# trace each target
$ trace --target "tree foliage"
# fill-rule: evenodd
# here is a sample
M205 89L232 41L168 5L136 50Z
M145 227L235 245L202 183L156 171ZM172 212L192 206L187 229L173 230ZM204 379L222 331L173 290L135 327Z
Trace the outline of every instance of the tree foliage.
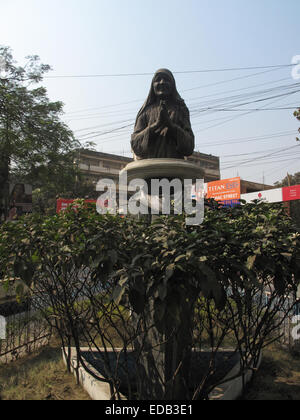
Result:
M1 67L0 82L0 197L4 197L7 193L7 182L14 177L25 180L37 187L55 188L58 193L73 184L75 177L73 161L73 153L77 144L70 129L60 119L63 112L63 105L60 101L52 102L48 99L46 89L40 85L44 74L51 69L48 65L41 64L37 56L27 57L26 64L22 67L17 65L14 60L10 48L1 46L0 51Z

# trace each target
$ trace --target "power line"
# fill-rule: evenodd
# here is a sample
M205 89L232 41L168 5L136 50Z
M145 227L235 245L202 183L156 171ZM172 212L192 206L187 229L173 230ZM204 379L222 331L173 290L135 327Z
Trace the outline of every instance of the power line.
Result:
M252 74L244 76L237 77L232 79L228 79L217 82L212 83L184 90L182 92L192 91L195 90L202 88L213 87L222 84L224 84L237 81L240 80L257 76L272 72L273 72L280 69L281 68L275 68L277 69L273 69L265 71ZM287 80L287 78L285 79L281 79L283 80Z
M132 120L133 119L129 119L127 120L123 120L121 121L108 123L99 125L94 127L95 128L105 127L116 124L123 124L127 122L131 122ZM80 135L83 136L95 134L98 134L102 132L103 131L95 131L97 132L92 132Z
M210 107L206 109L209 110L213 110L217 112L232 112L253 111L269 111L288 110L293 110L296 108L294 107L288 107L262 108L264 109L258 108L254 108L248 109L242 108L244 109L222 108L216 108Z
M300 88L300 83L293 83L291 84L278 86L268 89L257 91L252 92L245 94L238 95L226 97L215 99L208 101L202 102L190 108L191 113L203 112L203 108L199 110L194 108L200 106L204 107L205 105L210 106L208 105L215 102L215 106L222 106L233 104L239 101L248 99L253 98L257 96L265 95L279 91L284 91L292 89ZM242 103L238 103L237 107L238 106L246 105L252 103L270 99L273 97L267 97L268 98L262 98L258 100ZM292 92L282 93L282 96L287 95ZM275 95L274 97L279 97L279 95ZM299 90L295 91L298 92Z
M78 120L91 119L101 117L108 115L133 115L133 119L134 117L133 113L137 110L135 108L131 110L117 111L112 111L93 114L73 117L68 117L67 120L70 121ZM300 84L294 84L286 86L282 86L267 90L248 94L246 95L240 95L233 97L223 98L216 100L210 101L207 103L216 102L223 102L219 106L229 101L229 99L231 103L235 102L231 100L235 98L237 99L241 99L241 97L247 97L256 96L259 94L275 91L279 89L285 88L290 88L300 86ZM193 117L198 116L197 114L210 111L220 111L219 109L215 109L215 107L209 107L201 109L194 109L190 108L190 112ZM242 103L235 106L241 105L240 106L256 102L257 101L251 101L244 104ZM200 104L196 105L200 107ZM270 99L267 98L263 100Z
M246 90L255 87L257 87L268 84L277 83L286 80L290 80L290 78L284 78L275 81L267 82L262 84L254 85L242 88L231 90L203 96L189 99L190 100L201 99L213 96L216 96L225 93L229 93L237 91ZM213 83L212 84L204 85L184 90L182 92L192 91L197 89L204 88L239 80L247 78L252 77L270 72L270 70L266 72L261 72L249 75L236 78ZM124 102L116 104L106 105L100 107L90 108L74 111L64 114L66 115L85 112L90 111L107 108L115 107L144 101L142 99L135 100Z
M103 135L109 134L123 129L126 128L130 127L134 124L127 124L129 125L122 126L105 132L101 132L101 133L94 135L90 135L88 134L86 135L90 137L80 138L82 140L87 140L91 138L94 138L99 137Z
M261 69L270 69L287 68L295 66L297 64L281 64L279 65L260 66L244 67L225 68L213 69L190 70L186 71L173 71L172 74L183 74L204 73L220 72L235 71L254 70ZM153 72L149 73L148 71L144 73L125 73L103 74L71 75L63 75L47 76L43 77L46 79L69 78L87 78L110 77L127 77L146 76L150 76L154 74Z
M272 171L268 171L264 174L268 174L266 175L270 176L274 173L280 171L280 170L286 168L284 169L289 169L290 167L295 165L295 163L293 163L289 165L288 166L285 162L284 165L281 165L275 169L270 170Z
M288 148L283 148L283 149L279 151L273 152L269 154L254 158L255 159L246 160L232 166L230 166L222 169L229 169L233 168L237 166L241 166L245 164L250 163L254 161L256 161L257 163L258 160L266 158L274 155L278 153L293 149L300 146L298 144Z
M245 156L250 155L264 153L272 151L274 151L274 148L270 149L269 149L253 152L251 152L239 154L224 155L220 155L220 158L233 157ZM281 151L282 148L278 148L278 151Z
M238 110L230 108L221 108L223 109L212 107L208 107L202 109L192 110L191 113L193 119L196 118L195 113L212 112L233 111L237 111L241 112L246 111L254 112L262 110L270 110L275 111L280 110L295 109L293 108L284 107L278 108L265 108L267 107L251 109L247 110L247 109ZM240 106L244 106L248 104L256 103L269 100L275 98L282 98L280 97L291 95L300 91L300 90L285 93L265 98L261 98L256 100L236 104L234 107ZM89 130L90 129L103 127L105 126L117 124L131 121L131 118L126 120L116 122L112 122L91 127L85 128L86 129L77 130L76 132ZM286 86L282 86L264 91L257 92L253 95L256 96L259 94L269 92L275 90L279 88L290 88L300 85L299 84L294 84ZM98 134L99 132L89 133L86 135L93 134ZM226 98L223 98L222 100L223 104ZM216 119L219 123L220 118ZM132 118L132 121L134 121L134 118ZM231 99L230 97L226 99ZM215 121L214 119L210 121ZM207 123L208 121L204 122Z
M130 109L121 111L120 110L104 112L99 112L91 114L84 114L76 116L77 115L72 116L72 115L65 118L68 121L77 121L91 119L103 117L108 118L116 116L124 116L133 115L137 112L135 107L134 109Z
M75 111L71 111L65 114L65 115L81 113L98 110L100 109L104 109L121 106L144 101L142 99L138 99L134 100L115 104L107 105L102 106L93 108L88 108ZM277 83L286 80L290 80L290 78L285 78L277 80L266 82L262 84L254 85L242 88L226 91L221 92L200 97L202 99L208 97L220 95L221 94L250 89L250 88L257 87L268 84ZM197 87L184 90L182 92L192 91L198 89L213 86L220 84L228 83L229 82L256 76L257 75L265 74L267 72L262 72L253 74L223 81ZM199 98L193 98L189 100L200 99ZM275 70L270 70L273 71Z
M236 119L244 116L253 113L253 111L249 111L237 116L235 116L233 117L220 123L204 128L206 129L198 130L198 133L201 132L205 131L209 129L214 128L218 126L222 125L228 122L232 121ZM281 99L282 96L285 96L297 93L300 91L297 91L293 92L289 92L288 94L278 95L271 98L262 99L265 100L269 100L273 98L276 98L275 101L271 101L268 105L270 105L277 102ZM263 100L259 100L257 101L253 101L256 102L261 101ZM265 105L260 108L263 108L267 105Z
M71 111L65 114L66 115L77 113L81 113L89 111L92 111L100 109L104 109L126 105L138 102L142 102L142 99L136 99L138 100L134 100L120 103L108 105L104 105L99 107L91 108L84 109L75 111Z
M284 81L290 80L290 78L283 78L281 79L275 80L267 82L261 83L254 85L249 86L241 88L233 89L216 93L211 94L199 97L188 99L191 100L201 99L205 98L217 96L226 93L230 93L239 91L246 90L257 87L264 86L269 84L278 83ZM229 81L236 80L237 79L233 79ZM257 73L260 74L262 73Z
M295 151L291 152L282 152L280 158L284 158L300 156L300 151ZM232 164L239 166L239 164L245 162L245 161L238 160L241 158L237 159L229 160L226 160L224 163L222 158L222 165L227 165ZM254 157L251 161L255 162L258 158L260 160L259 164L261 164L265 162L267 162L273 158L273 154L272 153L270 157L266 157L262 156ZM262 158L263 160L263 161L261 160ZM279 153L281 152L276 152Z
M260 165L272 164L277 163L283 162L298 161L299 163L299 157L295 157L297 158L281 159L275 160L263 162L260 162ZM257 163L251 163L253 164L243 165L243 168L249 167L253 167L253 166L257 167ZM233 168L221 168L222 171L228 170ZM234 166L235 169L238 166Z
M121 130L130 127L134 124L134 120L127 120L122 120L124 121L114 122L108 123L96 126L90 128L95 128L122 123L129 122L127 121L132 121L132 123L124 126L114 128L110 130L102 131L98 131L87 133L82 135L81 140L87 140L93 137L101 136ZM272 103L276 102L283 97L297 93L300 90L289 92L265 98L261 98L253 101L244 102L234 106L243 106L247 104L260 102L265 101L269 101L271 99L277 98ZM218 123L217 126L222 124L253 112L266 109L267 104L262 107L250 110L245 113L226 120L220 124L220 118L217 119ZM282 86L267 90L263 91L263 93L273 91L274 89L278 90L280 88L291 88L300 85L298 84L291 84L293 85ZM202 111L208 110L217 112L213 109L206 108L206 109ZM262 92L256 92L254 95L261 94ZM205 128L208 129L214 127L214 126ZM88 129L78 130L81 131L85 131ZM205 130L199 130L204 131Z

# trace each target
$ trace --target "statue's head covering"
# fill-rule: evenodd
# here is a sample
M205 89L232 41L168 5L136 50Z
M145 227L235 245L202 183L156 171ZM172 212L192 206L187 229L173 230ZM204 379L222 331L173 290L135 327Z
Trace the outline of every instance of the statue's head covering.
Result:
M171 82L172 87L170 96L172 101L175 103L185 106L184 100L182 99L177 90L176 85L175 79L171 71L167 69L160 69L156 71L152 80L150 91L146 100L144 104L140 110L137 116L137 120L138 119L140 115L144 112L147 107L155 103L157 100L153 85L155 79L157 75L162 73L163 74L168 77L168 78Z

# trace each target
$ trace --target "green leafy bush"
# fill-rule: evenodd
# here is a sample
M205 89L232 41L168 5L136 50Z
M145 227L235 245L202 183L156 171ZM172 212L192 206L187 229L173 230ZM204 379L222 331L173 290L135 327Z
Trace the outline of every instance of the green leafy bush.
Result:
M189 366L179 358L187 358L192 346L199 347L205 329L212 355L218 351L226 336L231 336L241 357L243 372L257 363L260 351L266 342L272 342L275 329L279 327L284 317L276 318L279 311L286 316L292 306L300 277L300 237L282 206L263 203L242 205L232 209L219 208L215 202L207 202L204 221L200 226L186 227L184 216L161 216L151 225L147 221L97 214L94 207L79 203L54 217L28 216L18 221L3 224L0 229L0 262L3 279L23 280L23 287L18 286L17 295L31 295L50 322L59 330L64 346L69 347L74 343L81 364L80 347L84 335L84 343L101 351L108 346L114 348L116 342L125 355L142 337L145 344L155 329L158 342L169 339L173 349L178 344L178 357L172 365L172 384L177 386L177 397L181 388L188 380L187 372L180 386L173 379ZM165 390L168 386L164 383L156 395L152 389L144 392L143 387L138 388L139 398L171 396ZM110 372L107 380L115 390L120 386L116 372ZM207 397L208 389L195 389L191 394L198 398ZM142 357L142 345L138 364L148 364ZM215 368L213 363L209 367L207 378ZM265 291L270 298L266 305L264 301ZM292 298L288 308L286 302L286 297ZM153 374L148 370L148 375L153 383Z

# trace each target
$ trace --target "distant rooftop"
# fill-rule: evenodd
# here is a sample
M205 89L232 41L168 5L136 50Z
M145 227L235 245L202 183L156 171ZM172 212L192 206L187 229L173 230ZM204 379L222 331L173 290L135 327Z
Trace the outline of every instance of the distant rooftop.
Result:
M110 154L96 151L88 149L79 149L80 152L84 154L85 153L89 155L90 156L94 156L100 158L118 161L123 161L128 163L133 161L133 158L131 158L114 154Z
M193 155L198 157L201 158L199 157L207 158L215 160L219 160L220 158L217 156L211 154L207 154L195 151L193 154Z
M133 161L133 158L112 154L105 153L83 148L84 149L80 149L79 148L80 152L89 154L91 156L106 158L108 159L129 162ZM219 160L219 157L209 154L198 152L195 151L193 154L194 156L212 159L215 160Z

